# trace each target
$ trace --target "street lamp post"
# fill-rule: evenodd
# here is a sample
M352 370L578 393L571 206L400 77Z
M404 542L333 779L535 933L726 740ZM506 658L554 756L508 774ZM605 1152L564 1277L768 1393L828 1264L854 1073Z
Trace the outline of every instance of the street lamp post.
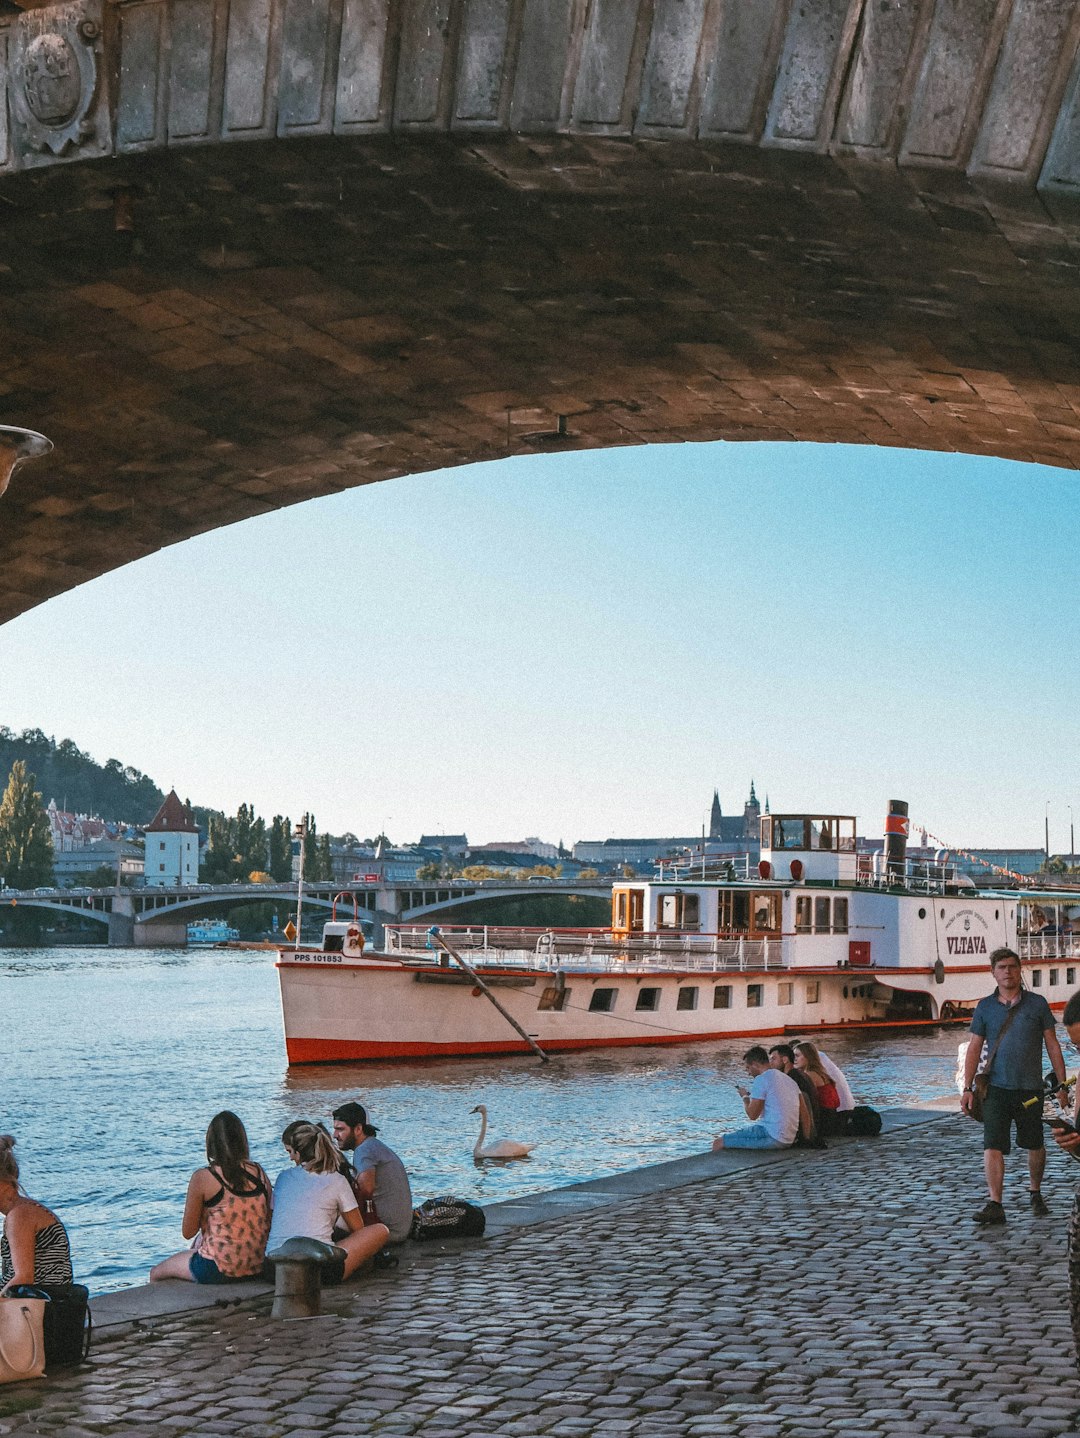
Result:
M296 935L294 948L299 949L301 941L304 864L309 817L307 812L295 830L295 836L300 840L296 924Z

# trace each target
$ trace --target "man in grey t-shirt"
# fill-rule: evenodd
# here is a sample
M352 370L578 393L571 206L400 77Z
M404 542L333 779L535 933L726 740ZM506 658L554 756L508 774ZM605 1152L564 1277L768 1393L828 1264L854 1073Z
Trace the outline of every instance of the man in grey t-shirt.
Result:
M960 1101L963 1112L970 1112L974 1080L985 1047L992 1060L988 1073L990 1083L983 1109L984 1145L984 1170L990 1200L974 1216L977 1223L993 1226L1007 1221L1003 1207L1004 1157L1011 1150L1010 1133L1015 1123L1017 1144L1028 1151L1031 1210L1038 1218L1050 1213L1040 1189L1046 1161L1042 1127L1043 1088L1042 1071L1043 1045L1061 1086L1058 1098L1067 1098L1064 1058L1055 1031L1055 1022L1046 999L1023 989L1020 958L1009 948L999 948L990 955L990 967L998 988L977 1004L972 1020L971 1036L964 1062L964 1090Z
M413 1219L413 1204L408 1175L400 1158L376 1137L377 1129L368 1122L366 1110L358 1102L349 1102L333 1111L335 1141L345 1154L350 1154L356 1173L351 1183L363 1211L366 1200L373 1200L378 1219L389 1228L391 1244L402 1242L409 1237Z

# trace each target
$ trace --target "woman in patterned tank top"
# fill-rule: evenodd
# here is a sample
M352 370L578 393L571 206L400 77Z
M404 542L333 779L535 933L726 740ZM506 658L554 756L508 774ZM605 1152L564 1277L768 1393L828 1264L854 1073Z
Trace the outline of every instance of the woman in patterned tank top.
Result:
M250 1159L248 1141L243 1124L233 1112L223 1110L210 1122L206 1137L207 1166L196 1170L189 1181L182 1225L183 1237L195 1240L190 1248L170 1256L150 1270L150 1281L174 1278L210 1284L233 1282L260 1275L271 1221L271 1186L262 1168Z
M9 1135L0 1135L0 1211L4 1216L3 1233L0 1237L0 1295L21 1284L52 1285L70 1284L73 1277L67 1233L62 1223L50 1209L26 1195L19 1182L19 1168L13 1152L15 1138Z

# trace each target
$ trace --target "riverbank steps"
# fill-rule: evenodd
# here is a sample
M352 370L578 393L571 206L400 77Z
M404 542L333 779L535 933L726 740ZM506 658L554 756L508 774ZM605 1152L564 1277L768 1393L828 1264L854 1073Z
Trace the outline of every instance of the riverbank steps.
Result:
M1053 1215L1039 1221L1028 1212L1023 1154L1008 1159L1006 1227L982 1231L970 1217L983 1200L980 1127L957 1115L893 1110L880 1138L833 1141L827 1151L710 1154L492 1207L484 1240L408 1246L400 1266L324 1292L323 1316L290 1323L269 1319L269 1292L235 1303L225 1294L172 1283L167 1303L210 1302L216 1306L127 1322L145 1289L95 1301L100 1329L88 1367L38 1383L0 1387L0 1432L66 1438L244 1434L244 1438L351 1438L356 1435L492 1438L496 1435L672 1435L765 1438L815 1434L1003 1438L1033 1435L1080 1438L1080 1386L1068 1318L1065 1248L1067 1220L1080 1167L1054 1149L1044 1187Z

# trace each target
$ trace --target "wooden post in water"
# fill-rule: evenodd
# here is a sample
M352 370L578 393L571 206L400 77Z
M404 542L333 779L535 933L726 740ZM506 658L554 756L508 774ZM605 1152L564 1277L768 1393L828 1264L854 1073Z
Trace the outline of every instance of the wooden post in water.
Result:
M431 937L462 969L489 1000L496 1009L525 1041L543 1062L549 1062L549 1057L539 1045L522 1027L499 1001L476 971L462 959L455 949L446 942L439 933L432 933Z

